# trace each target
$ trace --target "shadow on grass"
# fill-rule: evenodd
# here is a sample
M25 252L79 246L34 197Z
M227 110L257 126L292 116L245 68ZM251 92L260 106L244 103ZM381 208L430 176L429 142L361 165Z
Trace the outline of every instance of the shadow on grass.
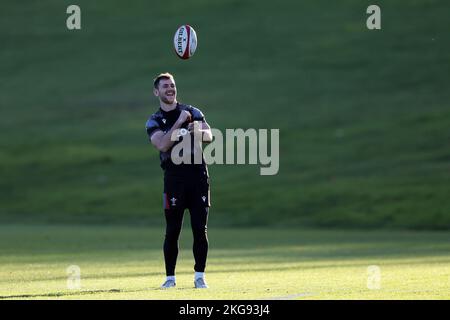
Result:
M103 293L127 293L140 292L149 291L162 290L159 288L147 288L149 289L131 290L116 289L96 290L75 291L71 292L58 292L43 294L26 294L18 295L0 296L0 299L10 299L31 298L46 298L46 297L50 298L59 297L74 296L87 295Z
M10 295L0 296L0 300L13 299L39 298L53 298L74 296L91 295L95 294L108 293L132 293L154 291L165 291L168 289L162 289L158 287L149 288L134 290L114 289L92 290L87 290L64 292L57 292L37 294L28 294ZM180 290L196 290L194 287L190 288L185 288L180 287L172 290L182 291Z

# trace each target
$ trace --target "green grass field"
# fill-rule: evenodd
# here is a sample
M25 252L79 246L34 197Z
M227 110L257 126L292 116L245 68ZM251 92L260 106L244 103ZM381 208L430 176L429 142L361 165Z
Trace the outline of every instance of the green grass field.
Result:
M0 11L0 298L40 299L449 299L450 255L450 107L450 47L449 2L445 0L412 1L378 0L382 13L382 30L370 31L366 29L366 10L372 0L315 1L231 0L154 1L76 0L82 11L82 30L69 32L66 27L66 7L74 2L66 0L21 1L5 0ZM208 291L193 291L190 231L184 229L177 289L166 293L157 289L164 277L162 247L164 223L162 216L162 175L157 152L149 145L144 127L146 120L159 107L152 93L152 78L165 70L176 75L179 101L200 107L213 128L280 128L280 171L276 176L260 176L258 165L210 165L211 186L210 253L207 278L211 287ZM198 33L198 49L193 58L184 62L174 55L171 42L177 26L190 23ZM82 290L67 290L67 266L78 265L82 273ZM367 269L371 264L381 267L381 289L373 290L367 288Z
M161 247L163 234L160 228L124 227L50 226L31 226L10 225L0 227L0 298L5 299L450 299L450 237L448 233L371 231L367 232L281 229L213 229L209 231L210 251L207 269L207 279L211 288L204 290L193 289L193 260L191 246L192 237L186 224L182 234L176 289L166 291L157 289L164 279L164 267ZM71 265L78 265L81 270L81 288L77 290L67 290L67 268ZM367 289L368 276L367 268L372 265L379 266L381 273L379 289Z
M280 128L280 170L277 176L261 177L257 166L210 166L215 222L225 226L276 225L306 227L448 229L450 225L450 148L450 90L450 51L448 15L449 1L377 1L382 9L382 31L369 31L366 27L366 8L372 1L346 0L333 3L326 1L221 0L212 2L203 0L154 2L139 0L125 6L122 1L76 1L82 11L82 31L68 31L65 26L69 1L48 0L24 4L14 1L3 1L0 23L0 127L0 221L6 223L154 223L161 212L162 174L155 151L148 143L143 124L158 105L151 91L153 77L159 72L170 71L176 75L180 101L196 105L204 111L210 124L216 128ZM199 41L198 51L190 61L179 60L172 51L172 38L177 26L188 22L196 28Z

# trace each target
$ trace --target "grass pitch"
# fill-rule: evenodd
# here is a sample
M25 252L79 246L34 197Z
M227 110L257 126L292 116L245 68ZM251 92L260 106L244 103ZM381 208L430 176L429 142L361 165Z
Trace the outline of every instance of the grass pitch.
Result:
M164 279L164 269L162 249L163 228L125 227L59 226L33 226L5 225L0 227L0 298L5 299L450 299L450 235L436 232L338 231L251 229L211 229L209 233L210 249L207 270L208 290L197 290L193 288L193 260L191 248L192 237L187 225L183 230L177 273L177 289L163 291L158 288ZM81 271L81 288L72 290L67 288L68 275L65 270L71 265L78 265ZM374 265L380 268L379 281L373 281L373 274L368 273L368 267Z

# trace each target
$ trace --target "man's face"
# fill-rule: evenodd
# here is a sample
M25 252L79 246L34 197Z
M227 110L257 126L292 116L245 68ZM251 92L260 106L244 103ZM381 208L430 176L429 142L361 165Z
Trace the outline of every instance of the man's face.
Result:
M155 89L154 93L161 101L167 104L171 104L175 102L176 102L176 97L177 93L176 86L174 80L170 78L171 79L161 79L158 86L158 89Z

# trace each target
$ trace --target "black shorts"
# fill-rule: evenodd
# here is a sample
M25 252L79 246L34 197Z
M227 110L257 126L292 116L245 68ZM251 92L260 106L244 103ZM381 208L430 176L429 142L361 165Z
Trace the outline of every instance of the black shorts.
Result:
M194 166L191 168L187 168L184 170L166 170L164 173L164 182L163 207L165 210L176 209L188 209L206 207L210 207L210 188L208 171L206 166Z

